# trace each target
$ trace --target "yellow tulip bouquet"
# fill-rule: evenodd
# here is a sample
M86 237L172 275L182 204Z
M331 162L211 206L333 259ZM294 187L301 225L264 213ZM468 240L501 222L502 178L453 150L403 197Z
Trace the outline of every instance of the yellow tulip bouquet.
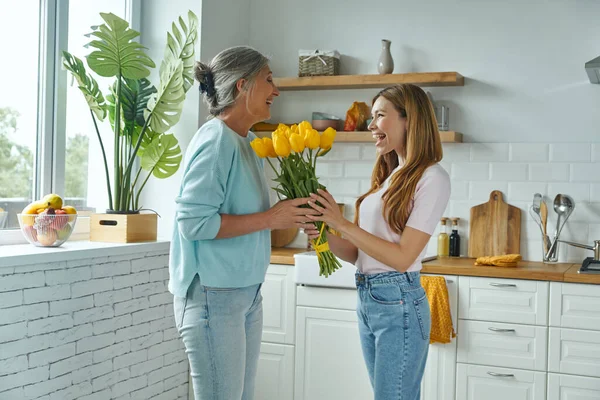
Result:
M311 124L306 120L297 125L289 126L282 124L272 133L272 137L256 138L251 143L252 148L259 157L266 159L276 175L277 186L273 188L280 198L290 199L310 197L310 193L317 193L317 189L326 190L325 186L319 183L315 172L317 159L330 152L337 131L330 127L321 134L312 128ZM325 222L314 222L321 235L316 239L312 240L312 244L317 254L320 268L320 274L327 277L342 266L338 260L329 249L326 226ZM270 158L278 159L280 169L275 168Z

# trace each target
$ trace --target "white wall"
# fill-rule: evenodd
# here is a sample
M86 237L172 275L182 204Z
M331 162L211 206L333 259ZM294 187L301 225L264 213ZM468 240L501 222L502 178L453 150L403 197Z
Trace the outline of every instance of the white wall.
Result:
M590 85L583 64L600 54L599 2L590 0L520 1L445 1L411 2L404 0L383 0L376 3L366 3L358 0L334 1L250 0L241 8L231 0L225 3L213 1L203 6L203 23L215 28L203 27L202 48L205 61L236 38L272 56L272 69L278 77L297 75L298 49L338 49L342 54L342 74L375 73L383 37L390 40L396 72L457 71L466 76L465 87L428 88L437 102L450 106L450 128L463 133L467 143L446 145L444 165L452 176L453 193L446 215L460 217L464 254L467 246L469 208L483 202L494 188L503 190L506 201L523 209L522 251L525 258L540 259L539 236L526 210L535 191L542 192L550 203L558 191L572 195L577 203L577 209L563 234L563 238L584 241L600 238L600 119L600 85ZM320 168L323 179L337 199L350 205L365 189L374 157L371 145L344 144L331 153ZM310 118L312 111L330 112L342 117L353 100L369 102L376 90L341 90L333 91L283 92L273 107L273 121L293 122ZM161 233L170 235L173 199L180 179L178 175L167 181L153 181L153 192L147 191L148 205L154 205L162 214ZM182 13L187 7L174 11L153 0L144 12L143 31L163 32L171 13ZM185 115L187 123L180 123L175 132L181 142L187 142L195 129L191 122L196 116ZM562 247L561 258L579 261L591 253L578 249ZM225 39L214 34L214 29L229 36ZM294 244L302 245L305 238L299 237ZM551 222L555 215L549 202ZM530 147L522 142L538 143Z
M166 40L166 32L171 30L171 23L181 15L187 20L187 10L192 10L200 19L198 54L195 58L207 62L222 49L236 45L247 44L249 25L248 17L250 6L249 0L217 0L203 1L181 0L168 2L157 0L144 0L142 10L141 31L143 45L149 48L149 55L159 64L162 57ZM155 209L161 216L159 220L159 236L170 239L173 225L174 211L174 200L178 192L183 170L183 163L178 172L173 176L165 180L150 178L144 190L140 204L147 208ZM207 115L206 108L201 100L197 83L188 92L180 122L172 130L178 140L184 155L189 142L197 130L200 123L206 120ZM157 71L151 80L157 84Z

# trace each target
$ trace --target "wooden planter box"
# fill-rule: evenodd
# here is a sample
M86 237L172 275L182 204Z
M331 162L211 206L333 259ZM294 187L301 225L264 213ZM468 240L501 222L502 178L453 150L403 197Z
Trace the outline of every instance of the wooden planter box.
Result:
M156 241L157 237L157 215L154 213L142 213L140 214L92 214L90 220L90 241L102 242L125 243L152 241Z

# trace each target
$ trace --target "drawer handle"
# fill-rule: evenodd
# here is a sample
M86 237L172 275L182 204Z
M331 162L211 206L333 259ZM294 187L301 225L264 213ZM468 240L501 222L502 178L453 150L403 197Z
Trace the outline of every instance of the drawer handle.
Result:
M511 332L513 333L517 331L514 329L506 329L500 328L491 327L487 328L491 331L496 332Z
M489 283L490 286L497 287L515 287L516 289L517 285L516 284L512 284L498 283Z
M491 372L487 372L488 375L495 377L514 377L514 374L506 374Z

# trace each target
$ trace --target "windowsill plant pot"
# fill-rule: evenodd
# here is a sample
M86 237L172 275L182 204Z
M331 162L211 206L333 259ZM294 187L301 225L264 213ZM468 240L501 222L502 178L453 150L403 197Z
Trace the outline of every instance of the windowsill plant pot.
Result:
M153 241L157 241L157 214L152 212L142 213L138 211L117 211L107 210L107 213L102 213L92 214L90 220L90 241L120 243L129 243Z

